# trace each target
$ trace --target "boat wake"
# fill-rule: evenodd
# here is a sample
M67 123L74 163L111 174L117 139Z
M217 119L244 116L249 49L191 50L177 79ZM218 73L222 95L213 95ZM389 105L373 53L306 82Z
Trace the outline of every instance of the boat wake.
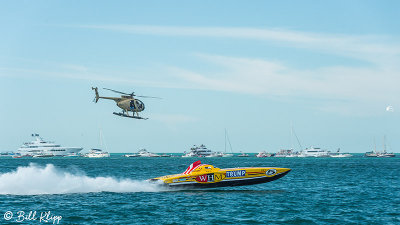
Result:
M48 164L44 167L32 163L25 167L21 166L14 171L6 173L0 173L0 195L30 195L53 194L87 193L96 192L156 192L163 191L162 187L156 183L150 183L146 181L142 181L127 179L119 179L111 177L90 177L84 174L70 172L56 167L52 164Z

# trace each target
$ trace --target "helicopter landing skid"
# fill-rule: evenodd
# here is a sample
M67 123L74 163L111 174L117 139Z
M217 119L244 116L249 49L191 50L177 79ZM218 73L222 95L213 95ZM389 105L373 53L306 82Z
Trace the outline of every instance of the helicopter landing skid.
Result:
M133 116L127 115L123 113L119 113L113 112L114 115L118 115L119 116L132 118L137 119L141 119L146 120L149 118L145 118L137 116Z

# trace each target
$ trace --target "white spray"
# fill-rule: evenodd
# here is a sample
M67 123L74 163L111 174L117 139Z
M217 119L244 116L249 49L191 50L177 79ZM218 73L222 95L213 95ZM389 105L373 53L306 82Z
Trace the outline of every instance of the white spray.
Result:
M83 193L96 192L154 192L163 191L163 188L159 184L151 183L144 181L137 181L129 179L118 179L111 177L92 177L82 174L74 174L55 167L53 164L47 164L44 168L32 163L26 167L18 167L16 171L0 174L0 195L8 194L13 195L28 195L51 194Z

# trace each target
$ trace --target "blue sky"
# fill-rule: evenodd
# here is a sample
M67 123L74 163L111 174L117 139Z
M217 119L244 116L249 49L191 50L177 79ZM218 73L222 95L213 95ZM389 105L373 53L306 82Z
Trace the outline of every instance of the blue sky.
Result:
M386 134L389 150L397 152L399 147L400 76L400 19L398 13L400 3L396 1L338 1L331 2L309 1L204 1L198 2L176 1L1 1L0 6L0 97L1 151L14 150L30 138L30 133L39 133L45 138L68 146L83 146L86 150L98 146L101 129L109 152L134 152L143 147L154 152L182 152L189 149L191 145L204 143L213 150L219 151L224 149L224 129L227 129L234 151L255 152L264 150L272 152L291 147L290 127L292 123L303 147L317 146L334 151L338 148L348 152L365 152L373 149L374 137L378 145L382 145L382 138ZM120 111L113 102L105 100L94 104L92 86L111 88L140 95L160 96L163 100L143 99L147 109L140 115L151 118L145 121L116 117L111 113ZM106 96L118 96L101 88L100 94ZM393 106L394 112L385 110L388 105Z

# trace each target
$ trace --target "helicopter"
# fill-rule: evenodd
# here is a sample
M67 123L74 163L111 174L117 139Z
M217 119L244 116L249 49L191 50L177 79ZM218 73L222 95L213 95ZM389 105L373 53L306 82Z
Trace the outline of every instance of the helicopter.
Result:
M97 87L92 87L92 90L94 90L96 95L94 100L93 100L96 104L100 98L102 99L106 99L113 100L115 101L118 107L122 109L122 113L119 113L113 112L114 115L131 118L138 119L142 119L146 120L149 118L144 118L139 116L139 112L142 112L145 108L145 107L144 103L140 100L134 97L135 96L134 92L130 93L131 94L118 91L112 89L104 88L103 89L111 91L117 93L122 94L121 97L105 97L99 96L98 89ZM161 98L149 96L138 96L136 97L149 98L155 98L159 99ZM132 116L128 114L130 110L132 112ZM136 112L136 117L135 115Z

